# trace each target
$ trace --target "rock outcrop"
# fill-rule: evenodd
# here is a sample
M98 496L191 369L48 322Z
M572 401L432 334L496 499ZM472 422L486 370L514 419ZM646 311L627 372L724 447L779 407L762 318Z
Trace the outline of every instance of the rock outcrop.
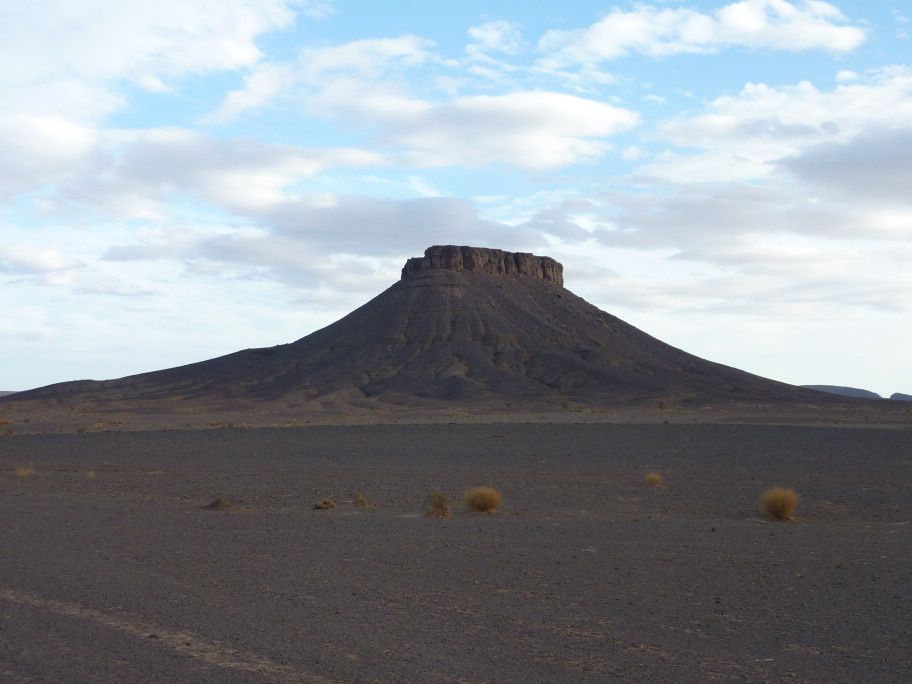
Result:
M462 246L436 245L426 249L424 257L417 257L408 259L402 271L402 280L407 280L418 274L435 269L442 269L460 272L478 272L501 276L517 275L531 277L561 287L563 286L563 265L549 257L541 257L528 253L511 252L495 249Z

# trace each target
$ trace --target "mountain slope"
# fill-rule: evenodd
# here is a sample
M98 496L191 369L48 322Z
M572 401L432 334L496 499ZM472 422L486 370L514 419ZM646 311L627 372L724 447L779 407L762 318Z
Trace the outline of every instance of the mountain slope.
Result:
M224 405L255 401L346 403L380 402L408 406L430 406L461 402L477 405L515 403L542 406L568 401L589 405L615 405L659 400L677 402L826 402L831 396L772 381L695 357L658 340L581 299L563 287L562 266L550 258L485 249L446 246L429 248L423 258L409 259L400 281L339 321L293 343L269 348L247 350L199 363L107 381L68 382L19 393L7 400L75 400L104 403L180 402Z

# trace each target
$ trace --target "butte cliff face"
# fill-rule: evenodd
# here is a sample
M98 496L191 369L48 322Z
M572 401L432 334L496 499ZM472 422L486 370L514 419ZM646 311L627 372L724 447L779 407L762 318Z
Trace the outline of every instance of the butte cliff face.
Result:
M526 253L513 253L495 249L458 246L432 246L427 249L424 256L408 259L402 271L402 280L406 280L427 272L441 269L458 272L484 273L489 275L502 276L514 275L531 277L561 287L563 286L563 265L549 257L541 257Z
M432 246L420 257L407 260L401 280L344 318L293 343L267 348L246 350L200 363L113 380L64 383L18 394L3 401L32 399L152 407L158 402L191 406L240 406L278 402L285 406L392 406L430 408L465 404L477 408L554 408L566 402L592 407L664 402L684 404L826 402L829 396L776 382L695 357L658 340L581 299L563 287L563 266L547 257L470 247Z

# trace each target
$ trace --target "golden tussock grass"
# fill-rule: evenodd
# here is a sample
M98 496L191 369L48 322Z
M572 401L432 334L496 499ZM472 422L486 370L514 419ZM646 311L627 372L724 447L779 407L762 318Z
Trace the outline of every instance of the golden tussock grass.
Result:
M767 514L775 518L783 520L794 520L794 514L800 500L799 496L795 490L790 488L775 487L766 491L762 498L762 505Z
M38 470L33 466L29 465L27 466L20 466L15 468L14 472L15 476L21 478L25 478L34 476L38 474Z
M330 510L336 508L336 503L331 499L324 499L324 500L317 502L313 505L313 510Z
M654 487L658 487L663 485L664 479L661 473L654 471L652 471L645 474L645 481L647 485Z
M373 508L377 505L373 501L369 499L361 492L356 492L353 497L353 503L359 508L365 509L368 508Z
M97 476L97 472L93 469L89 468L91 469L86 469L84 472L85 477L90 480L94 480Z
M446 517L450 516L451 510L451 502L449 497L444 493L435 491L429 494L425 501L425 516L430 517Z
M493 513L502 505L503 497L499 491L489 486L476 486L465 492L464 499L466 504L472 511Z

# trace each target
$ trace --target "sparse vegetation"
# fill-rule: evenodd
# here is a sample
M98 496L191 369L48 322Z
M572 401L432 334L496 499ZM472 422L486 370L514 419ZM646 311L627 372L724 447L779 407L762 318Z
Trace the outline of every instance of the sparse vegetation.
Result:
M790 488L775 487L766 491L762 498L762 505L767 514L775 518L782 520L794 520L794 514L799 503L800 499L796 491Z
M330 510L336 508L336 503L331 499L324 499L312 505L314 510Z
M663 485L664 481L663 475L656 471L651 471L646 473L645 478L646 484L652 487L659 487Z
M472 511L493 513L502 505L503 497L499 491L489 486L477 486L465 492L464 500L467 505Z
M426 499L425 504L425 515L428 517L448 517L451 513L451 502L449 497L445 494L438 491L430 493Z
M364 509L369 508L373 508L377 505L363 494L364 493L358 492L353 495L353 503L359 508Z
M96 478L97 474L95 470L90 468L86 470L85 471L85 477L90 480L94 480Z
M21 466L15 468L14 473L16 477L23 478L31 477L37 475L38 471L35 467L31 465Z

